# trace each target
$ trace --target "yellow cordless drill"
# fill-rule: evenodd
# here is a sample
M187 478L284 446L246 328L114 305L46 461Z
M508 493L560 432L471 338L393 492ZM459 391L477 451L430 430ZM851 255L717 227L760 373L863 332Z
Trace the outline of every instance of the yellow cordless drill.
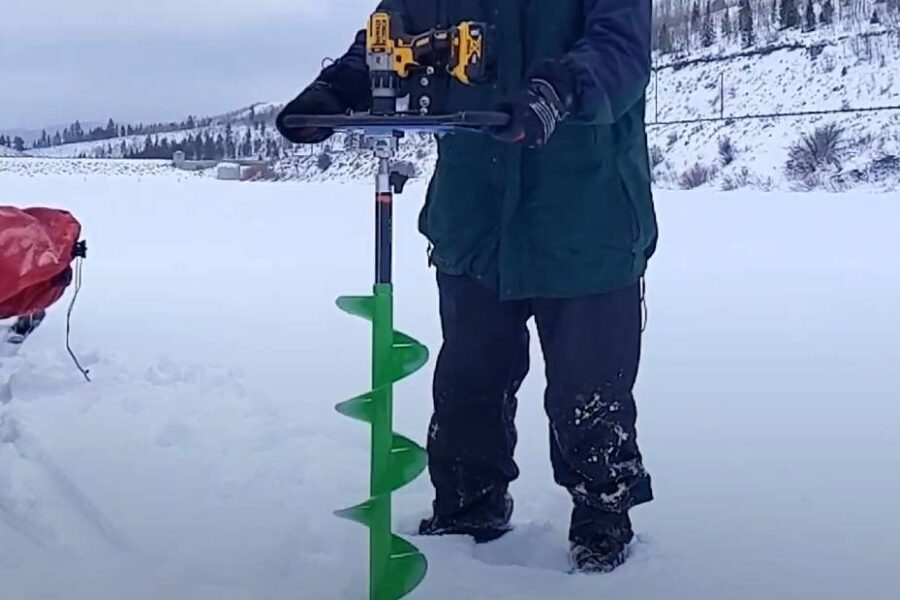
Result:
M464 22L446 29L435 29L419 34L411 35L402 31L402 20L388 12L377 12L371 16L367 29L367 62L370 73L373 115L391 115L410 114L427 115L440 113L442 92L449 77L465 85L485 82L488 78L490 43L486 23Z

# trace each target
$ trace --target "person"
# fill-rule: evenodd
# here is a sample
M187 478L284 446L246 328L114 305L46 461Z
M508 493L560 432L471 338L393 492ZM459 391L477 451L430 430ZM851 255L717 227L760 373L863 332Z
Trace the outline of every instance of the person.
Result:
M654 497L636 439L636 406L632 392L638 372L642 328L643 276L658 241L645 129L645 90L650 78L651 0L429 0L385 0L379 7L402 17L410 34L467 20L488 22L495 29L496 81L472 88L450 81L446 94L447 111L498 109L510 114L509 124L486 135L448 134L438 138L439 157L418 225L431 245L431 263L436 267L443 340L433 380L434 413L428 436L429 469L435 492L432 516L420 525L422 535L465 534L482 543L509 532L513 505L508 486L520 474L515 461L517 392L529 369L529 320L534 318L546 364L545 406L549 419L551 457L556 481L571 493L570 559L575 572L609 572L624 562L634 535L628 511ZM367 110L370 100L363 31L346 54L323 70L313 83L284 108L276 121L282 134L295 143L314 144L328 139L330 129L286 129L283 118L292 114L329 114Z

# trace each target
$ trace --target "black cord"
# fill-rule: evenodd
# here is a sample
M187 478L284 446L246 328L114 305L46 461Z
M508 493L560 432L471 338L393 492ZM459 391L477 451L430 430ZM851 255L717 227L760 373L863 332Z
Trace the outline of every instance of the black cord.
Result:
M67 311L66 330L66 348L76 367L84 377L87 382L91 382L90 372L82 366L71 346L71 318L76 301L82 285L82 266L83 258L80 257L76 259L74 273L75 273L74 282L75 282L74 293Z
M644 276L640 280L640 296L642 317L641 330L642 335L646 331L649 320L649 311L646 296L646 280Z

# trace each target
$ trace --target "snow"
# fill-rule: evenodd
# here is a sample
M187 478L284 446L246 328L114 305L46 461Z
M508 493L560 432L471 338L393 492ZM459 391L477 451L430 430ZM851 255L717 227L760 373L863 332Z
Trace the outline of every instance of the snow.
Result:
M368 388L369 343L367 326L333 308L334 296L367 292L372 275L371 189L367 183L235 183L153 169L138 175L0 170L0 191L8 202L62 206L81 218L91 250L74 316L74 344L95 379L86 384L64 354L64 306L54 308L14 362L4 362L14 398L0 412L0 597L13 600L203 600L358 599L364 597L366 534L361 527L331 517L331 511L366 498L368 442L365 427L336 415L331 406ZM429 576L412 599L562 598L635 600L888 599L900 597L894 566L900 551L900 522L893 513L900 499L900 418L896 306L900 305L899 239L886 229L900 217L898 194L707 192L658 192L662 239L648 279L649 321L638 394L641 440L659 499L633 513L639 535L632 560L613 575L591 577L566 575L567 496L552 483L541 397L543 381L539 351L520 398L516 531L483 548L458 538L414 540L432 561ZM425 186L415 182L397 202L396 237L397 325L437 350L440 337L433 280L414 224ZM428 423L430 366L397 387L396 430L422 443ZM427 512L431 492L425 476L396 496L396 526L407 534Z
M725 95L723 117L738 117L816 111L894 107L887 111L728 121L651 126L647 129L650 143L661 149L665 162L655 170L658 185L678 188L678 176L696 162L719 167L718 139L729 136L737 150L734 163L726 167L715 184L718 188L726 178L747 169L751 187L790 189L792 184L785 180L784 171L790 145L823 124L835 123L846 129L844 142L849 151L843 166L844 173L856 169L865 173L873 161L885 155L900 155L900 86L896 75L900 72L900 31L886 32L880 35L839 35L830 29L810 34L792 34L798 40L784 39L806 45L755 54L737 53L718 56L691 55L689 59L709 58L680 68L662 67L648 88L647 120L663 122L716 118L720 117L720 87L724 80ZM900 187L900 173L895 172L888 180L853 184L860 187L873 186L886 191Z
M15 157L20 157L24 155L22 153L12 148L4 146L0 146L0 158Z

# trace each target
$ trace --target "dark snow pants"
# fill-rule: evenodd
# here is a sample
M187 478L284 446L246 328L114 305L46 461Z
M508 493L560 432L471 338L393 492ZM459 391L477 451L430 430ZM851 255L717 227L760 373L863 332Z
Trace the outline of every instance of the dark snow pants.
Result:
M641 297L639 284L612 293L572 299L542 299L500 302L495 292L471 278L438 274L440 306L444 343L438 357L434 381L434 414L429 434L430 475L436 490L435 513L446 518L484 509L484 503L499 503L519 472L513 456L517 437L514 421L517 405L516 394L529 369L529 318L535 319L546 364L545 408L549 417L551 458L556 481L569 490L575 503L572 537L576 539L613 513L626 513L631 507L652 500L651 481L643 466L636 438L636 409L632 391L638 371L641 329Z

